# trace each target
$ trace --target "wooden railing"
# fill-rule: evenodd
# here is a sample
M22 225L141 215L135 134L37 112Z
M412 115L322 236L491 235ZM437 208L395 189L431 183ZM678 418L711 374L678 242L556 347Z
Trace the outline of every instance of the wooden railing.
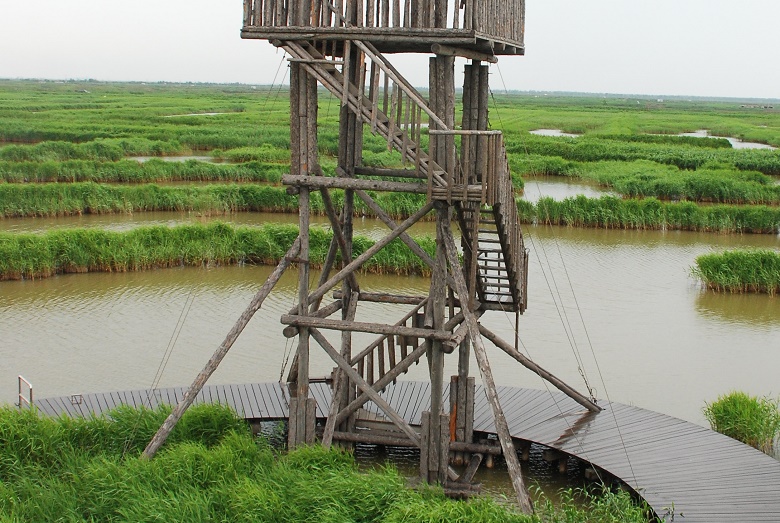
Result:
M285 27L334 28L348 26L365 28L414 29L442 29L475 31L490 36L518 43L523 43L524 25L524 0L280 0L244 0L244 27Z

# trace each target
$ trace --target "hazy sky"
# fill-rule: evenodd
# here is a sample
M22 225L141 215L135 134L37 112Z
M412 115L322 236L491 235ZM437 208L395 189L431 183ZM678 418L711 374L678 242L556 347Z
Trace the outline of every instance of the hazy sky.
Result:
M502 57L490 83L494 89L503 89L502 76L507 89L651 94L780 98L780 1L768 0L527 0L526 57ZM240 0L138 0L122 2L115 0L0 0L0 78L98 79L103 80L271 83L284 56L265 41L239 39L243 8ZM418 85L427 85L425 61L400 55L394 62Z

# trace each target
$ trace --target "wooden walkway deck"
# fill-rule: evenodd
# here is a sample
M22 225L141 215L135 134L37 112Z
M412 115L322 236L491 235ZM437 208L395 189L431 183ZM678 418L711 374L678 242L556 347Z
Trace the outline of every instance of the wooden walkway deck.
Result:
M545 391L499 386L499 395L512 435L517 438L541 444L576 456L621 479L640 494L663 520L669 521L672 512L676 521L697 522L780 522L780 461L729 438L697 425L651 411L618 403L602 404L605 410L593 415L564 395ZM216 402L230 406L245 418L286 419L289 395L286 386L278 383L206 386L195 402ZM162 403L175 404L183 396L184 388L168 388L152 391L129 391L35 400L38 409L49 415L89 416L98 415L120 404L155 406ZM429 383L399 382L385 389L383 396L411 425L419 425L421 413L430 405ZM484 392L477 390L475 410L475 431L493 432L492 416ZM324 417L331 392L325 384L312 384L311 393L318 403L317 416ZM372 403L366 408L380 412Z

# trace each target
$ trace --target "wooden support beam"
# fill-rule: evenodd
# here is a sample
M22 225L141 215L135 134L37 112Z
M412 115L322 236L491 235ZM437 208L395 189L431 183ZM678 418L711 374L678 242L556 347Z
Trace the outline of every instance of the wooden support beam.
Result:
M427 296L416 296L400 295L385 293L359 292L359 294L359 300L361 301L377 303L398 304L409 305L418 305L425 300L427 300ZM338 300L342 298L343 294L340 290L333 293L333 298Z
M347 391L348 383L344 381L348 379L342 370L338 369L334 381L332 390L334 391L322 439L322 444L325 448L329 448L332 442L336 424L336 415ZM358 293L353 292L349 301L349 305L347 313L347 318L354 319L358 301L357 299Z
M520 464L514 448L511 435L502 409L499 400L495 384L485 348L480 335L477 321L473 313L467 308L463 308L464 320L469 327L469 333L480 370L487 397L493 413L497 434L503 450L510 476L521 510L526 513L532 513L533 509L529 495L523 480ZM468 292L464 276L461 270L456 246L449 222L443 222L441 225L444 230L444 241L450 265L450 271L455 282L455 289L463 301Z
M343 302L340 300L335 300L334 302L309 314L309 317L326 318L333 314L342 308ZM288 326L283 329L283 335L287 338L292 338L298 334L298 328L293 326Z
M296 326L300 328L306 328L311 327L353 332L361 332L390 335L413 337L431 339L437 341L452 340L452 334L443 330L437 330L400 326L394 326L376 323L335 320L324 318L318 318L310 316L290 315L283 315L280 320L281 323Z
M498 63L497 57L493 55L469 49L459 47L455 47L442 44L433 44L431 49L434 54L445 56L454 56L463 57L469 59L484 61L495 64Z
M238 337L274 287L299 252L301 243L299 236L263 285L258 291L206 365L193 382L183 397L147 445L142 455L145 459L151 459L163 444L183 414L190 406L209 378L217 368Z
M383 336L378 338L350 360L351 365L355 365L369 353L375 349L387 336ZM420 309L429 301L427 297L414 304L417 305L410 311L405 314L400 320L395 323L395 326L404 326L408 320L415 316Z
M348 178L324 177L301 175L283 175L281 182L285 185L300 187L321 188L331 188L393 192L401 192L417 194L427 194L427 188L425 184L410 182L395 182L379 180L371 180Z
M517 351L507 342L484 326L479 326L480 333L492 342L496 346L520 363L525 367L546 380L565 394L592 412L597 413L602 411L603 409L588 398L531 360L521 353Z
M327 281L321 285L309 295L309 302L319 299L344 279L349 274L359 269L364 263L397 237L404 233L405 231L429 212L433 207L433 202L429 202L414 214L408 218L394 230L389 234L381 239L359 256L353 260ZM289 314L294 314L298 308L293 308Z
M419 447L420 443L420 439L418 435L401 416L396 413L393 409L348 363L316 328L311 328L310 332L312 336L321 346L331 358L346 374L358 387L362 391L369 396L370 400L374 402L396 426L400 429Z
M425 173L421 173L415 169L394 169L384 168L362 167L355 167L355 175L384 177L399 178L414 178L427 180L427 176Z
M430 348L430 342L426 340L405 357L392 369L384 376L377 381L373 386L376 391L381 390L403 373L414 363L420 359ZM338 413L337 418L337 423L341 422L348 416L364 405L371 398L366 394L362 394L353 401L343 410ZM451 330L460 324L465 317L460 313L445 324L445 330Z

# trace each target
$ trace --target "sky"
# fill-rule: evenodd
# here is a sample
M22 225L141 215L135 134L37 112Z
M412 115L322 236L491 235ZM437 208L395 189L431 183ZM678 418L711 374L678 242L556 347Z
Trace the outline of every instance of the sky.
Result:
M754 98L780 98L780 1L770 0L526 0L526 56L500 58L491 83L494 89L547 91ZM242 0L133 0L0 0L0 78L91 79L110 81L156 81L270 84L284 80L284 55L264 40L241 40ZM417 86L427 85L425 59L398 54L392 61Z

